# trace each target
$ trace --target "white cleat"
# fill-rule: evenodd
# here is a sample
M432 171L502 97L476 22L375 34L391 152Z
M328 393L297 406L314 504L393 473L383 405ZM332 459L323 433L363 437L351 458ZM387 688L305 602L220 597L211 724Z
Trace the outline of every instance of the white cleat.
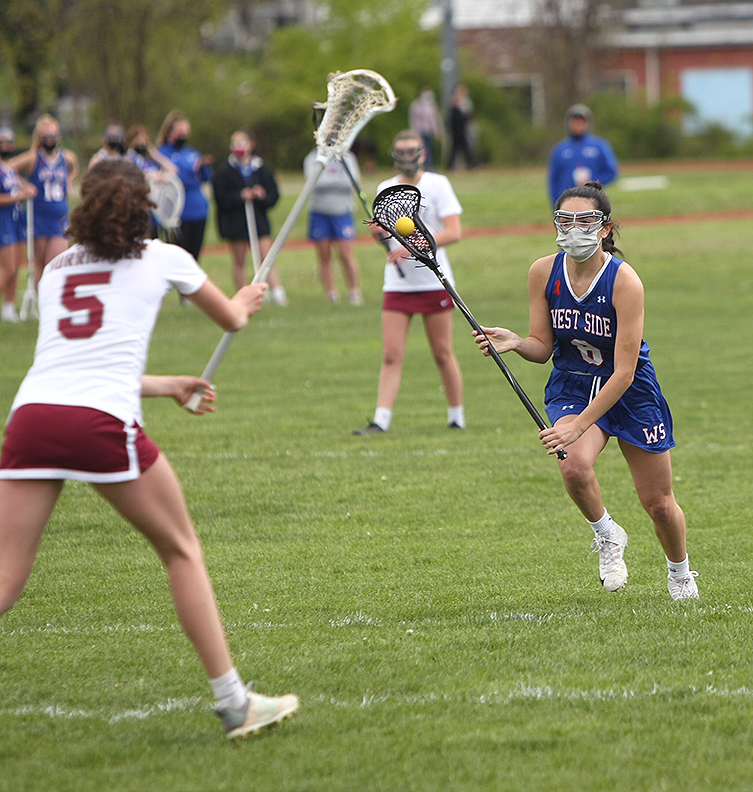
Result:
M263 728L274 725L292 716L298 711L300 703L298 697L292 693L279 697L269 697L253 692L252 688L253 682L247 686L247 701L244 707L237 709L219 709L214 711L221 720L228 739L235 739L247 736L252 733L257 735Z
M628 571L624 561L624 553L628 543L628 536L622 527L614 522L610 534L606 536L596 535L592 544L593 552L599 554L599 576L605 590L613 592L619 590L625 586L628 575Z
M668 576L668 590L673 600L696 599L700 597L695 579L698 575L696 571L691 571L686 575L676 578L671 575Z

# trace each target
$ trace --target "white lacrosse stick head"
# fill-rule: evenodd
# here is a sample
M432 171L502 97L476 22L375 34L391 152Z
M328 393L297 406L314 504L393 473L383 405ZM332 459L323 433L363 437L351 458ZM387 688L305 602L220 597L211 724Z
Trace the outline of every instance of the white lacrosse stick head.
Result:
M396 106L397 100L393 91L386 79L376 72L364 68L343 73L338 72L328 75L328 98L325 105L316 105L319 109L324 108L325 112L315 133L317 159L326 165L334 159L341 159L350 148L361 129L376 115L389 112Z
M150 183L150 198L155 205L152 212L160 225L167 230L173 230L179 227L181 214L183 210L185 198L184 188L182 183L176 174L166 174Z

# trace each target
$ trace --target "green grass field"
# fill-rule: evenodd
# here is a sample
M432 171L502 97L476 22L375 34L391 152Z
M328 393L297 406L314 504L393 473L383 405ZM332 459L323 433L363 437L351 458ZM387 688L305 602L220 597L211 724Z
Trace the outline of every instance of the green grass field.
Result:
M291 246L277 260L292 303L286 310L268 306L235 341L217 375L218 413L195 419L164 399L146 402L147 431L168 455L182 480L202 541L240 674L266 693L298 692L303 704L295 719L237 746L224 741L201 667L175 621L162 568L147 544L84 485L68 484L44 538L32 579L15 608L0 621L0 790L7 792L272 790L276 792L494 790L537 792L750 790L753 779L753 676L753 537L751 531L750 305L753 294L750 221L716 219L654 226L638 220L663 215L753 208L749 171L719 169L671 174L667 191L612 194L617 218L624 218L621 246L646 285L646 339L675 419L676 494L688 517L690 562L699 573L700 601L673 603L667 594L665 561L615 443L608 446L597 467L608 509L630 533L628 586L618 594L605 594L599 583L590 530L566 496L555 463L540 447L535 426L493 363L478 353L462 316L455 319L456 350L465 377L468 430L448 432L439 379L418 323L413 327L392 429L387 436L361 438L350 435L372 415L381 350L379 323L382 258L377 247L358 246L366 306L327 305L315 274L313 250ZM553 233L470 237L450 251L460 293L481 323L527 327L526 271L533 258L553 249ZM465 227L547 221L541 170L453 176L466 211ZM153 338L149 372L200 373L221 334L204 316L169 297ZM35 326L0 325L0 410L6 410L32 358ZM512 357L509 366L538 405L549 369ZM229 290L229 256L215 252L203 262L217 282Z

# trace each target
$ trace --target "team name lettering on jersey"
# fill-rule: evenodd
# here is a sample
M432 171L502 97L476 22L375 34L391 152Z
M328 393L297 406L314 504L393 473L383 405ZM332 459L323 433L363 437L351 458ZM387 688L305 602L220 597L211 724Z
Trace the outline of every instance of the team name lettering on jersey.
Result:
M579 330L579 319L581 311L577 309L563 308L550 309L552 319L553 329L572 330Z
M597 314L586 312L584 316L584 331L593 335L601 337L612 338L611 318L607 317L603 317Z
M59 256L46 266L50 271L68 267L77 266L90 263L96 260L85 248L79 246Z
M599 337L613 338L611 318L588 312L582 313L579 309L565 308L556 308L550 310L554 330L569 330L580 331Z

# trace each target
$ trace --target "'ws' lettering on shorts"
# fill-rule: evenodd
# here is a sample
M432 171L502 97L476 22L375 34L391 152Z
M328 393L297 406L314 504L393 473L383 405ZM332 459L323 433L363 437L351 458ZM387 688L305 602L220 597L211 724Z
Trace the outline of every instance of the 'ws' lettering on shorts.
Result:
M420 292L384 292L382 310L393 311L411 314L431 314L453 309L454 305L451 297L445 289Z
M351 214L337 215L327 215L312 211L309 215L308 238L313 241L319 241L327 239L344 240L351 240L355 238L355 231L353 218Z
M656 379L652 364L648 362L636 371L633 383L614 406L595 423L605 432L641 449L654 453L661 453L674 447L672 414ZM552 425L563 416L580 414L597 395L602 383L601 378L556 369L552 371L545 393L546 412Z
M42 404L26 404L15 410L6 428L5 438L0 456L0 479L68 479L93 483L114 483L136 479L156 461L159 450L138 425L127 425L121 420L101 411L85 407Z

